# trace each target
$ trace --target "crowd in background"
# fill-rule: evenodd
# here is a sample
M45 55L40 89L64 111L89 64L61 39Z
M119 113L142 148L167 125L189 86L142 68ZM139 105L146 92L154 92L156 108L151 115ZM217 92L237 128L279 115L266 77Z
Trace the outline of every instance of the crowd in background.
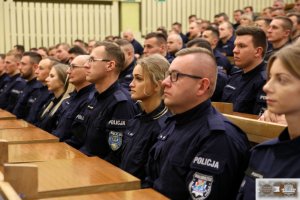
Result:
M61 43L49 48L43 47L35 48L25 51L23 46L18 44L5 54L0 54L0 107L33 124L59 137L60 141L65 142L89 156L98 156L140 178L144 187L152 187L172 199L235 199L237 195L239 199L253 199L255 194L252 181L255 177L247 173L238 195L239 189L249 162L249 145L246 135L211 106L210 101L228 102L233 103L234 111L262 116L262 120L292 125L290 112L278 111L273 107L268 95L273 91L270 83L264 87L268 80L274 79L279 62L298 77L299 69L289 69L289 65L294 66L295 62L286 64L285 58L287 49L297 58L300 32L300 0L295 0L294 7L287 8L283 0L274 0L274 4L258 13L250 6L232 12L235 23L230 22L227 12L216 14L213 22L190 14L188 33L181 33L181 22L173 22L171 30L161 27L145 36L143 46L138 42L130 30L123 31L121 37L107 36L104 41L91 40L87 42L77 39L73 44ZM262 158L262 146L253 151ZM265 173L272 177L284 177L284 174ZM297 169L294 174L285 175L290 178L300 176ZM252 154L250 165L254 166L253 162L260 162ZM256 166L263 173L262 165ZM284 136L292 133L285 130ZM293 133L298 131L291 128ZM287 138L292 141L293 137Z

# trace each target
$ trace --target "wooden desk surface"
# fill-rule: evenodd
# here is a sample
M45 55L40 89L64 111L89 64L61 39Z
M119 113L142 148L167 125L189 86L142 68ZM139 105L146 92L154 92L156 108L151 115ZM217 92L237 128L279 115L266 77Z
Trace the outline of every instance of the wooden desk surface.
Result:
M20 144L12 144L8 145L8 163L33 162L44 161L46 161L60 159L66 159L83 158L87 157L84 154L63 142L58 142L56 143L42 143Z
M7 120L12 119L16 119L16 116L13 114L5 110L0 110L0 120L4 120L9 119Z
M19 128L32 127L34 126L25 121L20 119L11 119L9 120L0 120L0 129L8 129Z
M169 199L167 198L161 194L152 189L141 189L139 190L122 191L116 192L107 192L95 194L86 195L82 195L65 197L61 197L42 199L45 200L70 200L68 199L77 200L165 200Z
M41 162L30 163L38 167L38 198L52 198L60 196L91 194L93 193L131 190L140 189L140 180L105 161L97 157L88 157L84 158L78 158L66 160L56 160ZM20 164L14 164L14 166L18 166ZM13 183L9 183L14 187Z
M29 143L33 143L52 142L58 142L59 140L57 137L39 128L35 127L25 127L27 128L17 129L0 129L0 139L8 141L9 144L14 144Z

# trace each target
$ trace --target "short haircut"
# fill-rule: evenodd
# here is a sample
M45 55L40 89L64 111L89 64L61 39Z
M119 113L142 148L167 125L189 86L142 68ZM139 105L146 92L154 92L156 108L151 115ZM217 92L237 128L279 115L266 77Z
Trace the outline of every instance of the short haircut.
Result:
M218 17L223 17L225 21L229 21L229 18L227 14L223 12L221 13L220 14L219 12Z
M23 57L26 56L28 56L30 58L30 62L34 64L38 64L42 59L42 57L39 53L30 51L28 52L24 52Z
M191 15L187 18L190 19L195 17L196 18L198 17L194 14Z
M84 41L80 39L75 39L74 42L78 42L82 44L84 44Z
M293 28L293 23L288 17L284 16L276 16L278 17L274 17L273 20L275 19L280 20L283 22L282 26L284 30L292 30Z
M279 58L282 63L284 68L288 70L288 71L299 79L300 79L300 70L299 66L300 54L300 50L299 41L298 44L296 43L293 44L281 49L271 56L268 62L268 66L267 71L269 75L270 71L270 70L275 60Z
M6 55L1 53L0 56L1 59L4 60L6 56Z
M45 54L48 54L48 49L45 47L39 47L38 50L42 50L47 53Z
M76 45L74 46L68 50L69 55L70 54L81 55L86 55L87 53L80 47Z
M161 26L157 28L157 32L159 32L163 33L166 37L167 39L168 35L166 28L162 26Z
M265 24L270 25L270 24L272 20L272 19L267 18L263 17L258 17L255 19L255 23L257 21L264 21Z
M242 14L244 14L244 11L240 9L236 9L238 10L234 10L234 13L239 12Z
M106 59L107 59L115 61L116 65L117 72L120 73L122 70L124 66L125 58L124 54L119 46L116 43L104 41L102 42L96 42L95 47L103 46L105 49Z
M118 39L114 42L117 44L121 47L125 49L127 51L129 51L134 52L134 48L132 44L128 41L124 39Z
M13 56L15 60L19 62L21 60L22 56L22 54L14 50L10 50L6 55L7 56Z
M59 48L61 45L63 48L64 49L67 51L70 49L70 45L67 43L60 43L56 45L56 48Z
M60 61L53 57L47 57L42 60L49 60L50 62L50 66L49 64L50 69L53 68L51 67L60 63Z
M187 48L183 49L176 53L176 57L178 57L191 54L195 54L199 53L200 54L204 54L208 56L211 60L214 63L212 67L214 67L215 73L214 78L209 78L210 82L210 86L208 90L208 93L210 97L212 96L215 90L217 78L217 66L215 58L212 52L205 48L200 47L197 47L193 48Z
M212 26L208 26L206 30L207 30L211 31L214 36L219 39L219 32L217 28Z
M180 27L181 29L182 25L182 24L178 22L175 22L171 25L176 25Z
M288 12L287 17L290 17L295 16L297 19L297 23L299 26L300 22L300 13L294 12L290 13L289 14Z
M187 48L190 48L194 46L204 48L210 51L211 52L213 51L210 44L207 40L201 38L198 38L194 39L188 42L186 45Z
M252 38L253 46L257 48L258 47L262 47L263 50L262 55L263 56L264 56L267 49L267 40L265 32L260 28L259 27L251 26L247 26L243 27L239 27L236 31L236 35L239 36L249 35L253 37Z
M16 48L17 51L22 54L25 52L25 49L23 45L20 45L18 44L13 47Z
M248 6L244 7L244 10L248 8L252 11L253 11L253 7L251 6Z
M161 45L161 44L165 44L167 43L167 39L166 35L162 34L164 33L156 32L150 32L152 33L148 33L145 38L147 41L147 39L156 38L158 43Z

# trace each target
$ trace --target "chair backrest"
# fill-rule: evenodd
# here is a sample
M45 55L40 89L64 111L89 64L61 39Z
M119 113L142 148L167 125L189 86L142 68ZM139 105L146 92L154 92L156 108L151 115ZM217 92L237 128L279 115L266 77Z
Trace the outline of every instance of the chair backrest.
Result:
M247 135L250 142L259 143L278 137L278 135L287 127L284 125L261 121L253 119L242 117L237 116L228 114L224 114L228 119L244 131Z
M17 193L12 187L9 183L5 182L0 182L0 199L7 200L21 200L21 199L18 195Z
M0 163L1 165L7 162L8 162L8 142L5 140L0 140L0 156L1 154L0 159Z
M233 111L233 105L232 103L222 102L212 102L212 104L216 110L217 109L219 112L227 114L231 114Z

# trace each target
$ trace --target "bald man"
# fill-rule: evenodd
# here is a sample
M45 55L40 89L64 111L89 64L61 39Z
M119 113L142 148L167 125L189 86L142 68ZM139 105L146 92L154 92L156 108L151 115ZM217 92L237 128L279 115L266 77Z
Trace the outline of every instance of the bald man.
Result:
M202 48L187 48L178 52L176 57L172 63L165 79L162 83L164 87L164 102L174 115L170 117L166 120L166 128L162 130L156 143L150 151L148 165L149 172L147 180L149 185L171 199L234 199L238 191L248 159L247 153L249 147L246 135L231 123L212 107L210 100L215 88L217 75L217 68L214 57L210 51ZM199 183L203 183L202 192L199 191Z
M69 83L73 84L75 88L74 92L70 93L70 98L66 99L62 104L61 115L57 123L57 127L52 133L58 137L60 141L64 141L72 137L71 127L73 122L75 118L86 106L89 101L89 97L94 90L94 85L86 80L86 70L84 66L88 61L90 55L79 55L73 59L67 72L69 76Z
M134 49L135 57L138 58L143 54L143 50L144 50L141 44L136 40L135 39L133 34L132 31L128 30L123 32L123 39L124 39L128 41L133 45Z
M178 34L170 34L167 39L167 51L169 55L175 58L175 54L181 49L183 48L183 42L181 36Z

